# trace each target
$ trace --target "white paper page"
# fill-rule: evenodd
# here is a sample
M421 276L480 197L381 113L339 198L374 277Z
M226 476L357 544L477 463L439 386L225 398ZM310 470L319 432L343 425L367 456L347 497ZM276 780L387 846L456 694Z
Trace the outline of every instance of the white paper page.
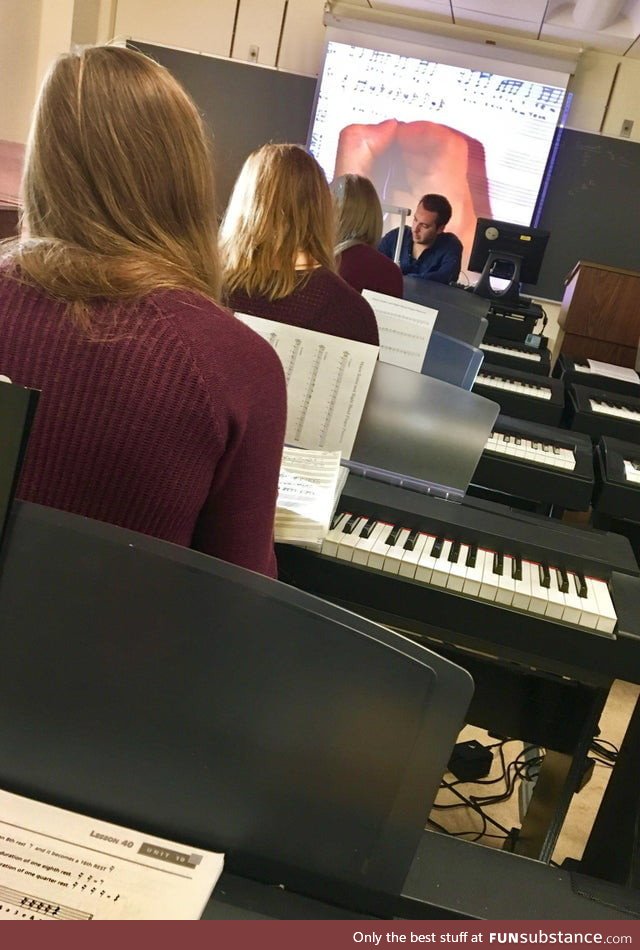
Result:
M621 380L637 384L640 383L640 378L637 372L630 368L614 365L599 361L588 359L588 371L595 374L606 376L610 378ZM581 369L577 365L575 369Z
M439 311L408 301L365 289L362 294L371 305L375 313L380 339L380 360L417 372L421 371L432 330Z
M289 444L301 448L341 452L344 458L350 457L378 354L378 347L276 322L237 312L238 317L272 345L280 357L286 375L288 411L285 441Z
M74 813L0 790L0 902L5 920L182 920L199 918L222 871L224 856L162 839Z
M329 528L340 469L340 452L326 452L298 449L285 445L280 473L275 524L275 541L300 540L321 543Z

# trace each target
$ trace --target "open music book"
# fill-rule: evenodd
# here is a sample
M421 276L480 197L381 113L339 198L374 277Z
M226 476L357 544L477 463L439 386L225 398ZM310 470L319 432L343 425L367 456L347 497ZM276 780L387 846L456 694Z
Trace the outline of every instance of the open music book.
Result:
M379 347L236 312L237 317L270 343L280 357L286 377L288 412L285 440L287 444L301 448L341 452L344 458L350 457L378 355Z
M0 906L7 911L9 920L185 920L199 918L223 869L224 855L160 838L16 795L2 790L0 794L0 850L4 853L0 875Z
M278 497L274 533L276 542L297 544L319 550L328 530L349 471L340 465L341 452L328 452L300 449L285 445L280 473Z

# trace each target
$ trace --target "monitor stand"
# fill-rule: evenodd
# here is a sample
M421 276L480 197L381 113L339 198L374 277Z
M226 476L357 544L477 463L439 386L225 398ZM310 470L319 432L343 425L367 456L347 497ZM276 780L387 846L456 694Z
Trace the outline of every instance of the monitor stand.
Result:
M519 292L522 257L518 255L501 252L490 252L485 263L481 276L474 289L475 293L487 299L507 305L519 306L520 296ZM490 280L493 266L498 263L512 264L513 270L509 283L503 290L497 290L492 287Z

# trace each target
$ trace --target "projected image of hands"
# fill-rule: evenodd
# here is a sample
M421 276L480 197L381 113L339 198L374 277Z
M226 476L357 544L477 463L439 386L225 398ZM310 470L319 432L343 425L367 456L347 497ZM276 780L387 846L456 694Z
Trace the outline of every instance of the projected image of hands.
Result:
M414 209L424 193L444 194L452 204L453 214L447 229L459 237L464 247L463 267L470 251L477 217L491 217L484 147L478 140L446 125L430 121L401 121L392 118L376 123L346 125L339 133L334 176L350 173L366 176L373 181L383 203ZM389 223L388 228L398 226L396 220Z

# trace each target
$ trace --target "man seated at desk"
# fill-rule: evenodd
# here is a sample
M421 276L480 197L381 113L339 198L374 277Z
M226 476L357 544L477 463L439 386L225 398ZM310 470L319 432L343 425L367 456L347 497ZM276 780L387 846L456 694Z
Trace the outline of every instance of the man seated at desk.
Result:
M417 276L423 279L448 284L457 280L460 271L463 246L458 237L452 233L445 232L445 228L452 215L451 205L447 198L438 194L425 194L416 207L411 228L405 225L401 247L399 264L403 274ZM397 228L385 234L379 245L379 251L393 260L395 252L399 229Z

